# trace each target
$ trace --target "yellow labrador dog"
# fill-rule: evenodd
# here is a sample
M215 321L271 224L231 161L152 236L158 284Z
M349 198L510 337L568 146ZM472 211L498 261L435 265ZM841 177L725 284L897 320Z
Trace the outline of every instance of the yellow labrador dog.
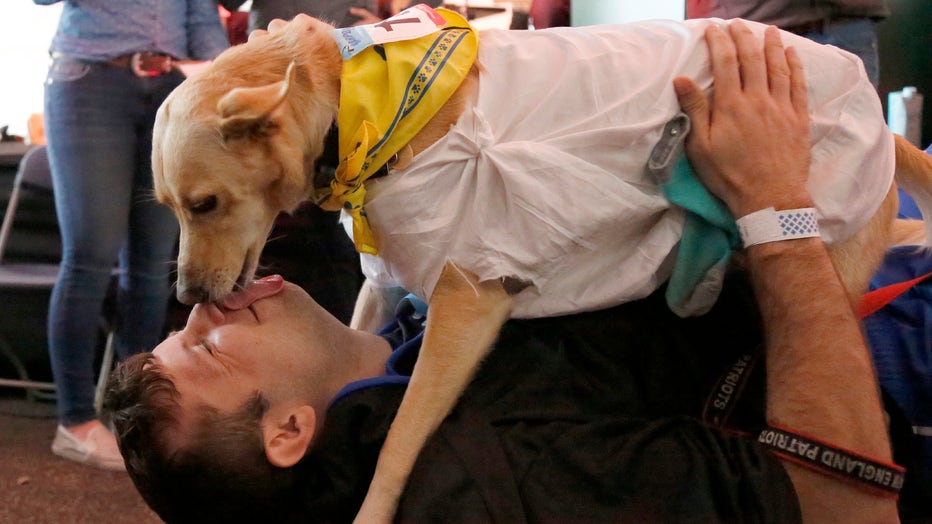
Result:
M363 203L343 204L354 218L354 236L369 235L367 248L377 248L383 272L428 299L430 314L422 350L403 402L384 445L358 521L390 521L420 448L454 405L507 318L549 315L602 307L646 295L664 282L683 224L683 212L668 203L644 167L678 108L671 84L674 76L688 76L711 85L704 28L721 20L527 32L489 31L480 35L478 61L464 70L457 88L393 155L386 174L371 176ZM346 94L362 86L391 96L392 86L352 84L360 80L343 76L345 63L329 24L301 15L276 33L258 36L220 56L208 69L188 79L162 104L155 127L153 162L157 199L174 210L181 224L177 295L185 303L219 300L252 277L275 216L315 197L314 168L328 130L348 104L388 104L380 99L355 100ZM853 299L863 293L887 246L899 241L892 226L898 201L892 181L895 161L896 181L914 193L925 213L932 209L932 163L926 155L886 131L880 107L855 58L784 34L784 41L798 47L807 69L813 118L814 166L845 176L811 177L813 194L834 261ZM441 63L428 56L421 64L428 73ZM649 269L629 277L628 263ZM358 141L384 138L378 129ZM621 67L638 59L648 67ZM758 36L764 28L747 24ZM845 111L864 104L853 116Z

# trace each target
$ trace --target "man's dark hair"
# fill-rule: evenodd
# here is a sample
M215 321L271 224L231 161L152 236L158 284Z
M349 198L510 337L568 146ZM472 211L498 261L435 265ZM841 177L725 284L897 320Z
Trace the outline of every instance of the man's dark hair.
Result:
M228 415L208 406L200 407L192 422L186 422L187 435L172 435L182 428L178 389L149 352L131 356L117 367L111 375L104 401L104 409L109 415L115 428L115 435L129 475L145 501L167 523L206 522L263 522L292 520L291 510L294 506L295 471L291 468L277 468L266 459L260 422L269 404L258 391L234 413Z

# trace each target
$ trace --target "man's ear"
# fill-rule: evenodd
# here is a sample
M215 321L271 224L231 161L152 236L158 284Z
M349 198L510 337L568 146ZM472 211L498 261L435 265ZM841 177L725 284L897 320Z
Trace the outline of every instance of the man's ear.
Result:
M316 411L310 406L303 405L294 407L277 409L273 407L263 416L262 423L263 439L266 455L270 463L278 467L286 468L294 465L304 457L312 441L316 428Z
M225 140L238 138L267 136L273 133L278 126L275 120L276 112L282 108L295 82L295 72L296 66L294 62L288 65L284 80L261 86L234 88L220 99L217 104L217 110L221 118L221 130Z

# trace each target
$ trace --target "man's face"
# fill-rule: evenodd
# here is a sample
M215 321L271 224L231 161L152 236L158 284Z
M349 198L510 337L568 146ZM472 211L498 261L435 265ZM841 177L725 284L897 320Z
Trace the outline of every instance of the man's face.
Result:
M298 286L287 283L276 295L255 301L247 308L236 310L222 310L213 304L199 304L194 307L184 329L171 335L153 350L153 354L173 381L181 396L181 403L184 411L199 405L207 405L226 413L233 413L258 390L270 399L311 397L314 393L309 390L318 369L314 341L321 322L315 316L323 312Z

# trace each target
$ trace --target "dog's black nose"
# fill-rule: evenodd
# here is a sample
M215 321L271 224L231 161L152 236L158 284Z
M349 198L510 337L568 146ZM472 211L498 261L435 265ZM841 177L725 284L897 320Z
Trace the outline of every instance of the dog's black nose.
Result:
M195 305L195 304L209 301L209 293L204 289L200 287L183 287L179 284L176 294L178 301L186 305Z

